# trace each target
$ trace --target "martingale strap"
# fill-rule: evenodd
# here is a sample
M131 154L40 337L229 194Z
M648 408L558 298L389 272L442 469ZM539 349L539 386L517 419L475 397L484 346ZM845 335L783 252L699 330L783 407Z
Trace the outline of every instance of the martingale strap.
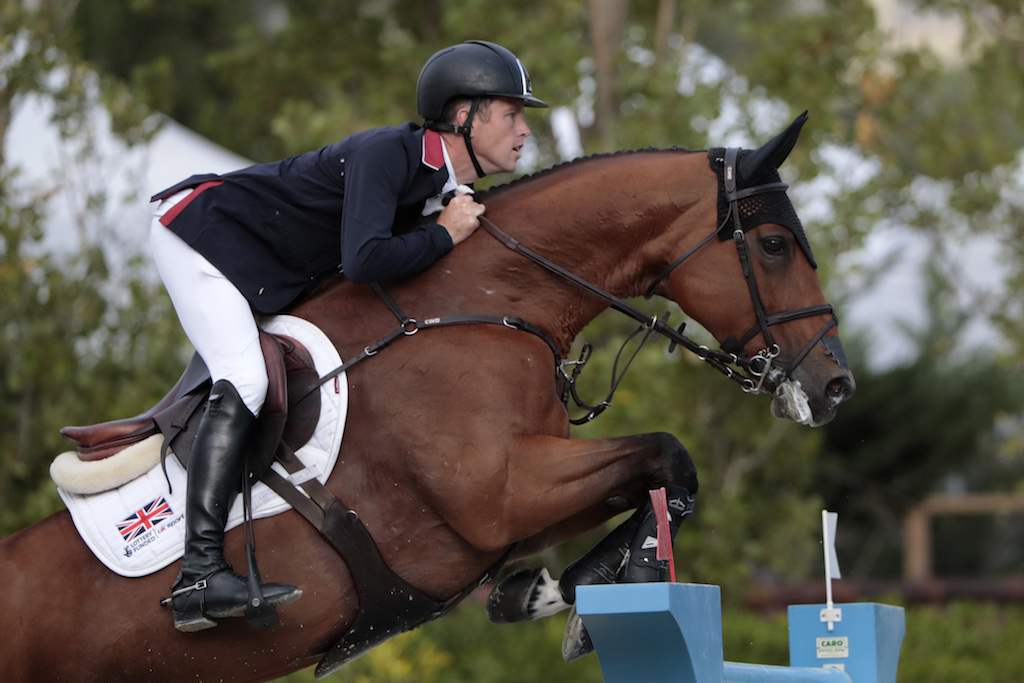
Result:
M372 287L399 321L399 327L367 346L358 354L320 378L318 382L310 391L315 390L327 382L345 372L353 366L375 355L381 350L403 336L411 336L423 329L461 325L482 324L502 325L507 328L527 332L541 338L548 346L554 355L556 366L561 364L560 352L554 341L540 328L516 316L506 316L502 317L470 314L435 317L419 320L409 318L379 283L372 283Z

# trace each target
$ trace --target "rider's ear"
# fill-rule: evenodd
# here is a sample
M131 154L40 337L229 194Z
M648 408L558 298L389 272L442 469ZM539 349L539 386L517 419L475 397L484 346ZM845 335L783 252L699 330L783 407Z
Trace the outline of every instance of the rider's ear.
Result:
M461 107L457 110L455 117L455 125L460 127L464 126L469 117L470 113L470 105L468 104Z
M748 180L757 175L760 170L770 166L777 169L785 160L793 148L798 138L802 127L808 118L806 110L799 116L782 132L756 150L741 156L739 163L739 173L742 178Z

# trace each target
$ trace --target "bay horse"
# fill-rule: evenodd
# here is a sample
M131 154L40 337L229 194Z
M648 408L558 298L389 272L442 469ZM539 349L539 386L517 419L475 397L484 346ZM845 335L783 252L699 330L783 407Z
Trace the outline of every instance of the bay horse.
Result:
M416 321L468 314L528 322L535 334L498 323L417 328L346 372L350 412L338 464L325 486L359 517L388 566L417 590L439 602L462 595L503 561L536 553L645 503L649 490L669 483L696 489L694 466L677 438L661 433L590 439L571 439L561 362L584 326L608 306L633 315L626 298L646 293L670 298L721 342L726 350L708 350L658 319L643 323L691 350L754 392L771 394L773 413L812 425L824 424L855 388L842 356L833 313L823 298L809 247L775 170L796 142L802 118L758 150L651 150L587 157L481 193L487 208L485 226L426 273L385 286L394 304ZM198 634L179 633L158 603L176 577L176 564L142 578L122 578L101 565L81 540L67 511L62 511L0 541L0 634L0 681L134 681L207 680L266 681L319 662L354 624L360 603L348 564L293 510L258 522L263 580L292 582L304 590L304 598L281 610L281 626L252 632L237 618ZM395 316L371 288L337 277L290 312L321 327L345 358L354 358L395 327ZM244 564L241 529L226 538L228 561Z

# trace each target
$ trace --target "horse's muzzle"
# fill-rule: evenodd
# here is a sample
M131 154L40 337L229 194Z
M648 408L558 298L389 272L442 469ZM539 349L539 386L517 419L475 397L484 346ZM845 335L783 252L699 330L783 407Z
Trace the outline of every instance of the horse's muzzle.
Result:
M823 383L814 381L808 374L797 371L796 375L800 375L802 379L788 378L771 386L772 399L771 410L776 417L792 420L801 424L816 427L824 425L833 419L840 404L852 397L856 390L855 383L848 372L834 377Z

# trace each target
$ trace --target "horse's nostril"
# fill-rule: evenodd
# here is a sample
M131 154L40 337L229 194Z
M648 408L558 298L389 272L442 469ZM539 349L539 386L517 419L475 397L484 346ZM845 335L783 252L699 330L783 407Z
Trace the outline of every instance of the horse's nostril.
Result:
M855 391L854 386L848 377L838 377L829 382L826 388L826 393L829 398L840 401L844 401L850 398Z

